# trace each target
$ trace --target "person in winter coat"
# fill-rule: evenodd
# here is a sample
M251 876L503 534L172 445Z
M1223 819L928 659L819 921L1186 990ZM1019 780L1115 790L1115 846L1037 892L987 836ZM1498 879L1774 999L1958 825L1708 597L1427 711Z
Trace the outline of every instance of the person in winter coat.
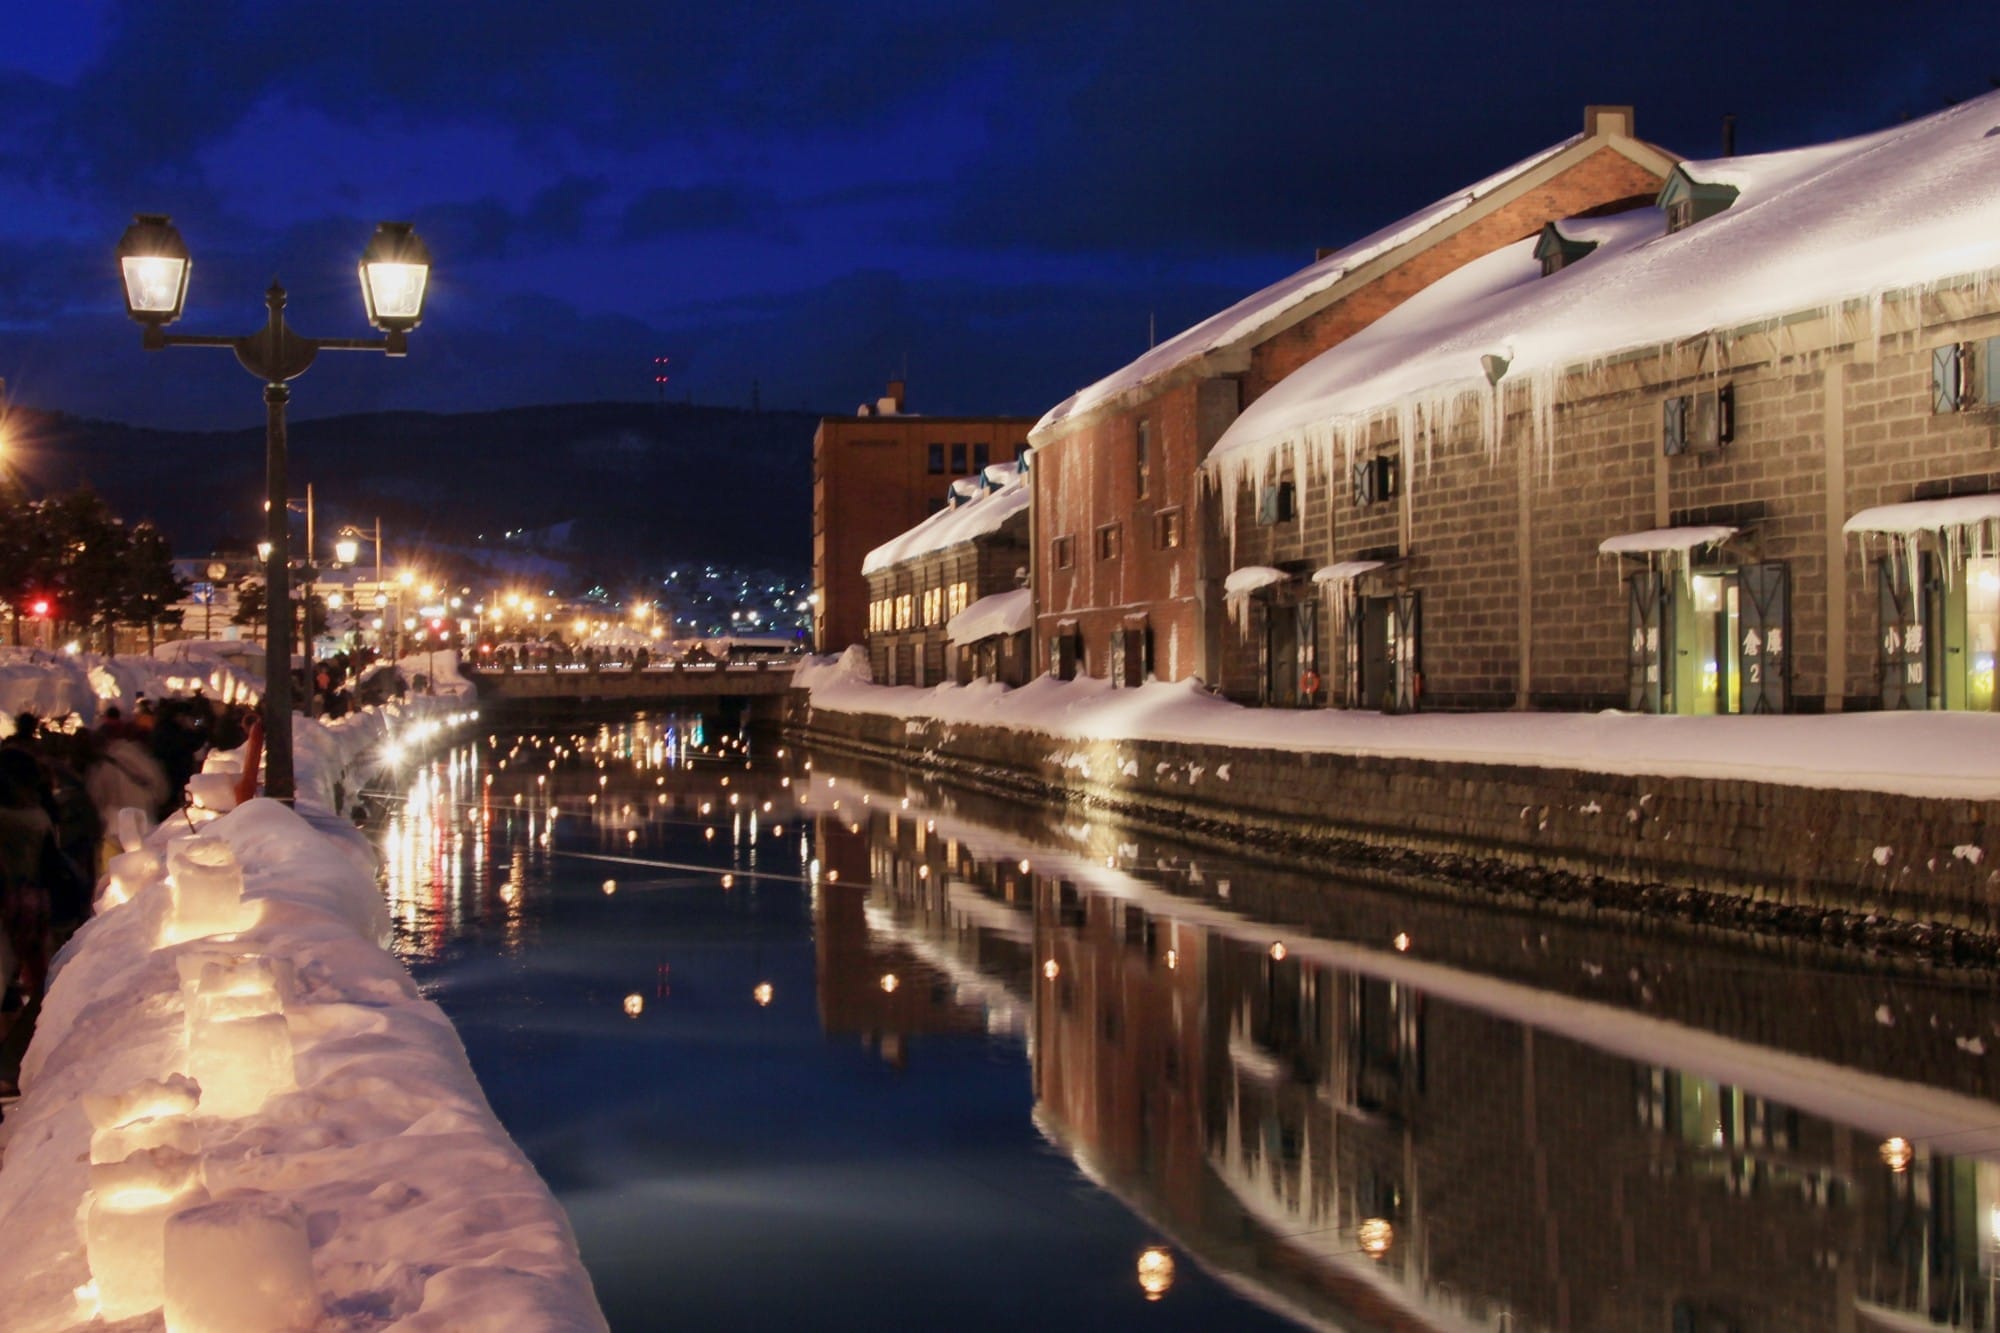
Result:
M106 833L115 828L117 813L128 806L143 811L149 822L159 817L171 793L169 779L161 764L143 743L122 735L87 748L83 760L83 785ZM102 856L115 855L119 848L106 846Z

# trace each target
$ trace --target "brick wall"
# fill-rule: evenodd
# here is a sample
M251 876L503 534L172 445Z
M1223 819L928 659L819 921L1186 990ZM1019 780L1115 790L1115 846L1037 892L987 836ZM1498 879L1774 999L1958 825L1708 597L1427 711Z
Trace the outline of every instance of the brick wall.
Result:
M1400 454L1405 503L1358 506L1343 452L1327 467L1280 447L1250 480L1284 478L1299 484L1299 523L1258 527L1254 483L1221 492L1236 514L1231 563L1311 566L1381 548L1404 550L1406 563L1357 585L1363 595L1408 587L1422 592L1424 704L1431 707L1506 708L1523 695L1536 706L1583 708L1625 705L1630 626L1625 579L1643 564L1597 554L1604 538L1742 510L1743 535L1721 554L1697 553L1696 567L1782 561L1789 571L1791 707L1794 711L1875 706L1877 694L1878 579L1860 541L1837 539L1840 522L1864 508L1912 499L1921 485L2000 470L2000 404L1940 415L1931 410L1930 357L1933 347L2000 334L1991 299L1968 287L1887 301L1878 316L1847 311L1739 334L1710 347L1670 348L1573 373L1556 391L1551 439L1538 439L1530 387L1509 389L1503 439L1488 443L1481 412L1467 409L1450 439L1398 440L1397 413L1385 409L1356 443L1357 456L1388 450ZM1663 400L1728 384L1734 393L1734 439L1719 451L1666 457L1661 446ZM1254 641L1232 628L1223 688L1233 698L1254 701ZM1331 597L1321 620L1321 661L1342 662L1340 603ZM1525 549L1529 607L1528 661L1523 676L1520 591ZM1828 600L1841 596L1846 621L1837 644ZM1844 591L1834 589L1828 555L1837 546ZM1827 440L1828 417L1844 423L1839 441ZM1679 556L1659 565L1683 579Z
M1673 909L1641 892L1649 884L1691 889L1722 902L1749 902L1772 921L1798 923L1823 910L1877 915L1895 922L1935 921L1990 933L2000 925L2000 802L1945 800L1723 780L1635 777L1551 769L1129 741L1073 742L1028 732L830 712L796 701L792 724L807 740L888 757L1043 799L1053 791L1194 837L1246 850L1262 845L1307 856L1316 849L1361 848L1603 881L1610 902Z

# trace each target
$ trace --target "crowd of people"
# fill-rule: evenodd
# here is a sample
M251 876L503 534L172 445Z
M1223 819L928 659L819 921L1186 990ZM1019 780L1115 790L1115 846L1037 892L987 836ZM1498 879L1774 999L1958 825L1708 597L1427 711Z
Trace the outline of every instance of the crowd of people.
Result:
M5 978L4 1000L0 1000L0 1097L12 1095L54 951L89 916L94 885L106 857L117 849L109 844L118 811L133 807L158 821L179 805L186 784L211 749L233 749L244 744L254 722L254 710L241 705L221 705L198 692L188 698L138 699L129 717L118 706L106 706L96 728L71 727L25 712L14 719L13 733L0 742L0 976Z

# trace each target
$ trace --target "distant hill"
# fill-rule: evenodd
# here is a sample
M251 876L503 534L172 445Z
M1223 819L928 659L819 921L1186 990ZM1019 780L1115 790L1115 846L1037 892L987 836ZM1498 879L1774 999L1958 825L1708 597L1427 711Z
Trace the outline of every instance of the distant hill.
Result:
M811 441L818 418L802 412L761 412L681 404L589 403L458 414L378 413L290 423L290 493L301 497L310 481L323 540L342 522L368 526L379 514L390 551L424 543L461 543L518 528L543 529L567 522L585 566L615 570L694 558L803 573L810 565ZM178 552L195 553L232 541L254 541L260 527L264 469L264 430L175 432L16 408L8 422L22 468L36 490L90 482L127 520L150 518L168 532Z

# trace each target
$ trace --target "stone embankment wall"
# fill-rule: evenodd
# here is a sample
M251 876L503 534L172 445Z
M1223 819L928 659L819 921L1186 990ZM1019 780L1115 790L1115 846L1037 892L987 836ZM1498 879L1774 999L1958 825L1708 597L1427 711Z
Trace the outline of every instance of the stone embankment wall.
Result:
M1924 922L2000 938L2000 802L1937 799L1726 780L1632 776L1557 769L1281 751L1143 740L1079 741L1025 731L812 708L799 693L790 714L791 731L814 744L896 760L978 787L1089 805L1202 842L1305 858L1321 856L1497 877L1497 886L1611 906L1714 918L1717 901L1742 921L1875 937L1869 917L1918 929L1898 942L1924 946Z

